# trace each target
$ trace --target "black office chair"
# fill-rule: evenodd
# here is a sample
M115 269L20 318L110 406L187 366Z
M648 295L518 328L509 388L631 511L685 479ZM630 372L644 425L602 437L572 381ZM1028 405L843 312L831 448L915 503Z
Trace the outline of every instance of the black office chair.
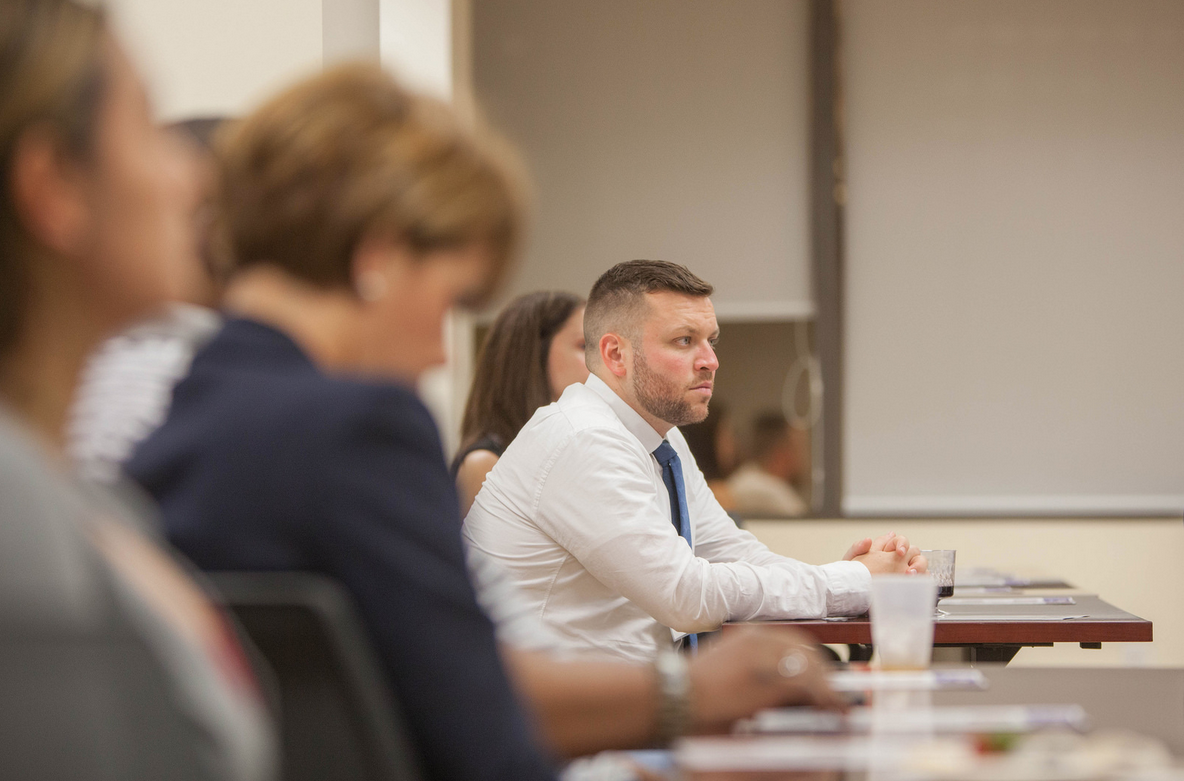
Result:
M423 777L396 704L350 597L342 585L325 576L294 572L238 573L212 573L210 579L272 670L280 702L284 781L417 781Z

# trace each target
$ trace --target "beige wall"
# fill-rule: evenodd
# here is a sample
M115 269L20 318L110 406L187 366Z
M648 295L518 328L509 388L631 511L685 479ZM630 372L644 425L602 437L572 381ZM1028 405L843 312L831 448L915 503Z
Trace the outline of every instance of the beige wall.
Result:
M450 0L379 0L381 18L380 31L380 44L383 63L397 72L405 83L412 87L447 99L452 97L454 84L454 42L453 20L455 3Z
M1084 650L1073 644L1023 649L1012 663L1027 666L1105 666L1138 665L1184 667L1184 523L1178 518L1170 520L1124 519L1084 520L842 520L749 522L748 528L773 550L814 564L834 560L856 539L889 531L905 534L923 547L958 549L958 567L987 567L1018 572L1059 576L1117 606L1153 622L1155 641L1149 644L1108 644L1100 650Z
M335 61L379 58L379 0L201 0L108 0L117 29L148 80L160 119L167 121L198 116L240 115L276 90ZM421 0L417 3L386 0L383 10L402 30L405 26L396 11L404 5L448 5L448 0ZM420 47L403 61L410 67L430 46L422 40Z
M291 80L321 68L323 52L322 0L201 0L112 0L111 5L117 26L149 79L160 117L166 121L195 116L241 114L260 99Z

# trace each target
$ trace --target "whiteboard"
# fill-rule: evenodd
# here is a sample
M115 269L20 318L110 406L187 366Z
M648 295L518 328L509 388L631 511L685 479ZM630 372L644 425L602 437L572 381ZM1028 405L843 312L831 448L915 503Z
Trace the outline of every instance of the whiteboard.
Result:
M1184 73L1184 2L1147 0L853 0L842 4L847 169L845 362L844 511L851 514L1180 514L1184 505Z

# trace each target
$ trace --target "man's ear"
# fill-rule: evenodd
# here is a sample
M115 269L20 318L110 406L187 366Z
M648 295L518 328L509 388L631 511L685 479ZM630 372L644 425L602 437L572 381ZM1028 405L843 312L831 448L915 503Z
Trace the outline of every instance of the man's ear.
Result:
M599 352L602 363L610 373L619 378L626 376L631 359L631 347L628 341L616 334L610 332L603 335L599 343Z
M17 141L13 155L10 181L15 207L26 229L40 244L61 255L77 255L88 238L89 208L86 201L82 170L63 153L59 136L48 128L36 127L25 131Z

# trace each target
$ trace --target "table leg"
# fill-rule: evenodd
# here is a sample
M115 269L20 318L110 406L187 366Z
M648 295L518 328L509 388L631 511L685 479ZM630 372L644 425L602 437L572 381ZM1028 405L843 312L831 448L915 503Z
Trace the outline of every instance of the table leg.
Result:
M968 661L972 664L981 663L998 663L1007 664L1013 659L1020 649L1020 645L977 645L968 647L969 657Z
M874 650L872 645L868 644L848 644L849 654L849 662L866 662L870 661Z

